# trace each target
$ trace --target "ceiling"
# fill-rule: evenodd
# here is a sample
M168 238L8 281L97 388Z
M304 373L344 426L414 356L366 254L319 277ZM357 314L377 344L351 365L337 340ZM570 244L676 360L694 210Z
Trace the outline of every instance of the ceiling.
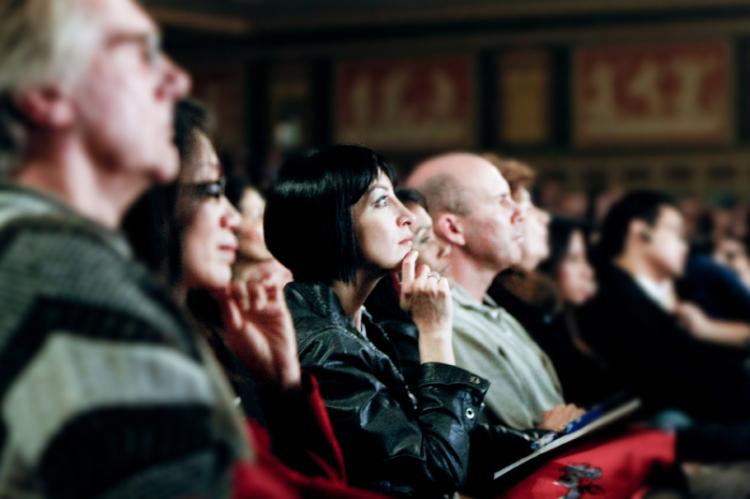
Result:
M203 31L248 37L289 32L405 26L419 27L436 23L507 22L515 20L526 21L598 16L638 15L643 16L686 12L697 15L750 16L750 2L746 0L429 0L143 0L159 21L168 27L196 31Z

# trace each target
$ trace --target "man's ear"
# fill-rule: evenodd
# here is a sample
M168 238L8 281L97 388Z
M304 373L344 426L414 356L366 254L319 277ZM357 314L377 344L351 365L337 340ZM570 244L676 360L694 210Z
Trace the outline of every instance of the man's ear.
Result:
M450 213L441 213L434 222L434 228L436 235L453 245L460 246L464 246L466 243L463 225L460 219L457 215Z
M628 232L628 239L632 240L634 239L639 240L643 242L651 242L651 228L644 220L636 219L631 221Z
M35 126L44 129L62 129L70 127L74 120L74 109L71 100L62 92L58 89L53 87L46 87L27 90L16 96L14 102L17 108L26 119Z

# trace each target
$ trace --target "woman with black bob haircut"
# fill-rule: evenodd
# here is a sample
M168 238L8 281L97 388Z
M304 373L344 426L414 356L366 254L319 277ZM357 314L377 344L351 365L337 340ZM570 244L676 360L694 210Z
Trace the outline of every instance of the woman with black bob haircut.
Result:
M298 348L302 366L316 376L340 445L351 484L395 495L434 497L455 492L466 480L469 461L470 434L475 435L480 408L489 383L481 378L453 365L451 301L448 281L424 265L416 265L417 253L411 249L413 216L393 194L393 170L380 155L362 146L335 146L284 166L268 197L264 223L267 245L276 258L293 273L296 282L289 283L284 291L298 333ZM409 311L419 331L420 372L409 387L404 379L398 357L388 337L363 308L364 301L381 278L391 273L395 280L399 269L400 306ZM494 447L494 453L513 459L529 450L525 439L513 457L508 454L509 447Z
M273 245L272 253L293 272L295 280L301 282L331 284L335 281L353 282L356 270L365 263L359 248L350 209L382 174L391 185L395 180L395 172L382 156L363 147L347 146L338 146L304 159L295 159L285 165L282 179L275 185L270 195L280 201L281 205L269 200L264 220L264 229L267 238L273 241L269 246Z

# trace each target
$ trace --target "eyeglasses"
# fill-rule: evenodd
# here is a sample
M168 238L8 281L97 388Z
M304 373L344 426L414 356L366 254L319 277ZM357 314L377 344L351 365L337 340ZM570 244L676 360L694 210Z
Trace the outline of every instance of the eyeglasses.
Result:
M108 47L118 47L124 45L133 45L138 47L144 59L150 66L155 67L163 60L163 52L161 46L161 42L159 34L154 32L138 33L140 32L129 33L125 32L116 34L110 37L107 41Z
M216 180L207 182L191 183L182 184L183 188L190 191L193 196L200 198L204 198L209 197L217 199L225 195L226 181L225 177L222 177Z

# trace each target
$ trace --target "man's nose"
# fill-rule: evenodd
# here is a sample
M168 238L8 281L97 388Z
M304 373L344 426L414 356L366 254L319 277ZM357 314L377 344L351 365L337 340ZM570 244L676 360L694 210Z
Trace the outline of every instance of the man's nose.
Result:
M192 84L191 78L187 72L168 57L164 56L164 70L163 81L161 87L166 97L177 100L186 96L189 94Z

